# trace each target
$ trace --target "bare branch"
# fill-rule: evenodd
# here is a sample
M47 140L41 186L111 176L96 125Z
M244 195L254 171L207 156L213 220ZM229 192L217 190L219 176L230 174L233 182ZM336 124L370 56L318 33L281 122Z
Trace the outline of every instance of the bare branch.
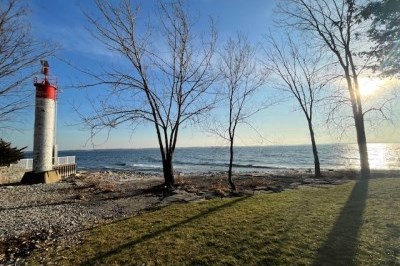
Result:
M134 127L137 123L148 122L154 125L163 163L165 182L168 187L174 183L172 161L179 133L179 129L182 124L192 121L211 109L214 101L210 96L209 91L216 77L211 67L211 61L215 50L216 33L212 24L207 42L194 34L192 22L185 7L185 2L180 0L172 1L160 1L156 15L155 24L145 28L139 19L140 8L132 6L131 2L127 0L122 1L118 6L109 1L96 0L96 4L102 18L97 18L86 14L94 29L94 36L112 51L118 54L130 67L124 70L112 68L104 74L87 73L94 81L83 86L90 87L106 86L110 89L106 99L102 99L93 106L94 114L82 118L84 122L95 134L106 128L113 128L122 124L130 123Z
M221 76L223 89L221 93L223 97L221 104L228 106L226 121L215 121L210 126L213 128L208 128L208 132L215 134L223 139L228 141L230 146L230 159L228 173L228 180L232 190L237 190L232 179L233 155L233 148L238 125L242 123L248 123L247 119L262 109L254 106L254 102L250 107L250 100L264 84L266 80L266 72L257 65L256 55L257 49L248 42L247 38L240 34L238 34L236 39L229 38L220 53L219 71Z
M4 0L0 6L0 82L1 86L0 91L0 128L10 128L9 123L18 122L18 115L30 105L28 99L30 92L24 88L27 84L28 80L32 79L35 71L33 67L42 59L54 53L55 47L36 40L32 36L29 22L27 20L28 7L21 0Z
M361 176L364 178L370 178L370 171L368 159L367 140L365 132L363 105L360 93L359 80L359 76L361 72L366 66L359 56L360 52L360 48L365 48L360 34L357 30L358 25L356 17L359 6L359 0L337 0L333 1L321 0L280 0L279 12L285 16L282 21L287 26L298 29L310 34L315 37L315 42L332 54L340 67L346 83L346 87L350 100L356 132L356 136L360 154ZM286 18L287 23L284 22Z
M321 172L319 159L314 131L314 113L318 103L323 100L326 95L323 90L331 83L332 77L327 70L330 64L325 60L322 52L315 49L311 50L305 41L298 41L295 43L288 33L279 41L271 35L266 37L267 44L264 49L266 54L266 63L267 67L274 75L276 81L274 86L280 90L295 98L299 107L305 116L308 127L314 156L315 176L321 176Z

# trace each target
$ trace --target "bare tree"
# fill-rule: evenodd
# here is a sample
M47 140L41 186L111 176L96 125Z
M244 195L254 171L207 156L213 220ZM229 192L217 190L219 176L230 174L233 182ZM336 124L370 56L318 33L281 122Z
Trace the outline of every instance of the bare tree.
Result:
M27 80L31 80L34 73L33 67L43 58L48 56L54 52L54 47L51 47L44 42L38 41L32 36L30 26L27 20L28 8L23 1L17 0L5 0L0 3L0 98L0 128L8 128L7 123L17 120L16 113L28 107L29 103L28 99L29 93L23 90Z
M321 0L281 0L279 11L286 15L287 22L286 25L302 29L315 35L322 45L332 53L341 69L344 77L351 102L354 124L356 131L360 158L361 174L362 178L370 178L370 170L368 158L367 142L364 121L364 115L360 93L359 80L360 71L365 67L365 64L357 64L357 49L362 43L359 39L360 35L356 32L357 22L355 17L357 13L357 5L356 0L335 0L331 1Z
M232 178L233 163L234 157L234 146L239 124L244 123L249 123L248 119L253 115L262 109L263 106L257 107L251 99L259 88L265 83L266 77L266 73L262 71L256 61L256 54L257 50L255 46L252 46L244 36L238 34L236 39L229 38L222 49L219 64L219 71L223 82L221 95L223 96L222 100L220 104L228 107L227 118L223 121L216 121L208 130L229 142L229 157L228 180L231 189L235 191L236 187Z
M266 38L268 43L265 49L268 69L273 73L276 78L275 88L287 92L296 100L306 118L309 131L314 159L314 171L315 177L321 177L321 173L320 164L314 130L313 121L315 110L318 104L322 99L322 95L321 90L326 87L333 77L327 74L327 63L323 61L323 53L314 49L311 51L306 43L298 41L295 43L292 38L288 35L279 42L270 35Z
M85 118L84 122L88 125L93 134L105 128L113 128L124 123L130 123L134 126L141 122L150 122L154 127L158 142L162 160L165 185L169 188L174 187L173 158L178 139L180 126L188 122L193 122L212 107L213 97L209 94L209 90L216 77L211 68L211 60L215 50L216 34L212 22L207 39L195 34L192 22L185 9L184 1L163 1L159 3L156 24L143 29L138 21L139 7L133 7L130 1L121 1L120 5L115 5L110 1L97 0L96 4L101 16L100 20L88 15L89 20L96 30L95 37L112 51L119 55L122 61L119 68L112 68L103 75L91 75L97 80L87 86L107 85L111 92L99 103L95 103L95 114Z
M396 90L396 84L391 84L393 82L388 82L389 84L383 84L386 82L378 82L381 84L374 84L374 80L367 78L370 84L366 85L376 90L376 93L372 93L371 95L361 95L363 110L364 121L367 126L375 132L379 132L382 126L394 126L395 108L399 98L399 94ZM324 104L326 113L326 122L328 127L331 132L339 133L341 139L347 133L348 129L353 127L354 123L354 117L347 111L352 109L352 103L349 96L343 94L343 84L335 82L330 88L331 90L329 96L325 98ZM366 82L360 79L361 84Z

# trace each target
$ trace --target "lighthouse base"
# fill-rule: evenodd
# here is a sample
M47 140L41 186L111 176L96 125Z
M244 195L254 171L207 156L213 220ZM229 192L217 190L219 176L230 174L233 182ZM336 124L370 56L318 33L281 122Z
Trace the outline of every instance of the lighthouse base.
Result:
M30 172L26 172L23 177L21 181L21 184L25 184L27 185L43 183L46 184L53 183L57 182L61 180L61 177L58 172L59 171L53 170L49 171L37 173L36 173L32 171Z

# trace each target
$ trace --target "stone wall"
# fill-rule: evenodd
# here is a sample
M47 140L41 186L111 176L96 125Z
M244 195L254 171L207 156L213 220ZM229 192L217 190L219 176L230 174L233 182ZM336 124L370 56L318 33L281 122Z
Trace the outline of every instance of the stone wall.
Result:
M0 184L3 184L20 182L25 172L25 169L22 168L15 165L12 165L8 167L0 167Z

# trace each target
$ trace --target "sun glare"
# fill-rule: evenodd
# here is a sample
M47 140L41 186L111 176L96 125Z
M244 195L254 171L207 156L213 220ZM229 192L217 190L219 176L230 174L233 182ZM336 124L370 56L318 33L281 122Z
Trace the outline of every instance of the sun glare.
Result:
M360 78L359 81L360 92L361 96L370 96L376 93L382 86L384 82L384 80L376 78Z

